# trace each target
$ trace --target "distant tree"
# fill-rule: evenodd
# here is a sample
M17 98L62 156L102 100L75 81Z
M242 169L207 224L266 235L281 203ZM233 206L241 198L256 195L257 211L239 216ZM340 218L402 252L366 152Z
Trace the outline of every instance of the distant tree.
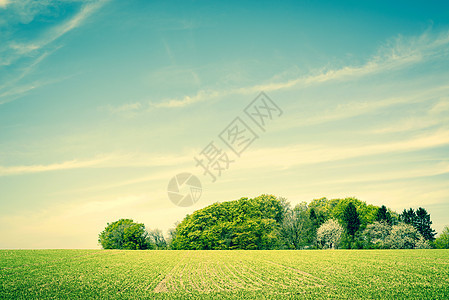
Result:
M344 231L343 227L334 219L330 219L320 226L317 231L317 242L319 246L326 249L327 248L335 249L338 248L342 235Z
M415 221L416 217L415 211L411 208L408 210L404 209L402 213L399 216L399 221L404 223L407 224L413 225Z
M424 208L420 207L415 212L412 207L407 210L405 209L399 216L399 220L404 223L409 224L414 226L418 231L426 240L433 241L435 238L435 231L431 227L432 221L430 220L430 216Z
M243 198L238 200L219 203L215 203L202 209L196 211L191 215L187 215L183 221L179 223L175 230L175 236L170 246L174 249L202 249L206 250L243 249L274 249L279 247L280 240L278 234L279 226L283 221L285 214L285 207L279 199L272 195L262 195L253 199Z
M301 249L313 242L315 228L312 223L311 219L309 217L307 203L303 202L290 209L286 210L282 223L281 223L279 232L283 240L283 243L287 249Z
M328 218L333 218L338 220L341 224L345 224L344 217L344 213L349 203L352 203L356 208L360 221L360 229L364 230L368 224L370 224L376 221L376 214L378 210L378 207L373 205L369 205L365 202L352 197L348 197L350 198L328 200L328 206L330 210L330 217Z
M354 237L355 234L358 230L360 226L360 219L358 214L356 208L352 202L349 202L344 211L343 217L343 221L346 228L346 231L350 236Z
M419 241L422 237L422 235L412 225L403 223L398 224L393 226L390 234L387 239L386 243L389 248L398 249L414 249Z
M117 221L112 223L108 223L106 228L99 234L99 238L98 240L104 249L124 249L128 250L145 249L149 249L153 247L148 241L148 233L146 232L144 224L140 223L136 223L131 219L121 219Z
M372 224L369 224L363 233L364 239L365 237L366 248L387 248L386 242L391 231L392 227L388 223L384 221L378 222L377 221Z
M438 249L449 249L449 227L447 226L445 226L442 232L436 239L434 243L435 247Z
M431 227L432 222L430 219L430 215L424 208L420 207L416 210L416 216L413 225L421 234L426 240L433 241L435 238L436 233Z
M376 217L376 221L381 222L383 221L384 222L390 225L392 225L392 218L390 214L385 205L383 205L377 210Z
M164 235L163 235L161 230L157 229L155 229L148 232L148 242L152 245L154 245L156 249L160 250L167 249L167 242L165 239Z

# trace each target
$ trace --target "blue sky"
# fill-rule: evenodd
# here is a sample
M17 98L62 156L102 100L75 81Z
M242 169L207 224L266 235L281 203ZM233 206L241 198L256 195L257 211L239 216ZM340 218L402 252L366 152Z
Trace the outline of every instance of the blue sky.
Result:
M286 197L293 204L321 197L331 198L353 196L372 204L385 205L399 212L405 208L423 206L430 212L437 232L449 223L449 3L442 1L421 2L405 1L347 1L343 3L302 1L265 2L171 1L0 1L0 237L0 248L97 248L97 235L108 222L127 217L165 231L187 214L212 203L268 193ZM217 135L237 116L245 117L243 109L263 90L284 112L269 122L265 132L254 126L259 138L213 183L195 164L194 158L213 140L225 150ZM194 206L183 208L172 205L165 190L171 177L182 172L190 172L198 176L203 186L203 196Z

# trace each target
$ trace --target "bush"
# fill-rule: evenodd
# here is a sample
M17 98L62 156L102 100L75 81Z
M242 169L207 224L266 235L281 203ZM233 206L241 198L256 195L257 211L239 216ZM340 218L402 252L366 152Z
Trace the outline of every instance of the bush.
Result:
M447 226L445 226L442 233L438 236L434 242L435 247L438 249L449 249L449 227Z

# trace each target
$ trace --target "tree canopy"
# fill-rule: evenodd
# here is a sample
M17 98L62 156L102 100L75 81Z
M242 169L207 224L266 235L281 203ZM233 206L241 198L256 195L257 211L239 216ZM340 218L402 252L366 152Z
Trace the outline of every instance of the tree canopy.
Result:
M177 227L172 244L173 249L271 249L276 248L278 241L277 230L284 217L284 209L280 200L272 195L262 195L252 199L244 198L234 201L213 204L205 208L195 211L192 215L188 215Z
M301 202L292 208L286 199L265 194L251 199L245 197L237 200L213 204L198 210L187 216L170 231L167 241L161 231L157 229L147 231L142 223L137 223L130 219L121 219L110 224L100 233L98 241L104 249L193 249L213 250L236 249L306 249L327 248L362 249L397 248L404 249L436 247L441 248L448 247L449 230L447 227L434 243L435 232L431 227L430 215L424 208L406 209L399 215L384 205L380 207L368 204L355 198L334 199L320 198L309 202Z
M133 219L121 219L112 223L108 223L106 228L100 233L99 238L99 242L104 249L147 249L146 244L146 233L144 224L138 223L134 223Z

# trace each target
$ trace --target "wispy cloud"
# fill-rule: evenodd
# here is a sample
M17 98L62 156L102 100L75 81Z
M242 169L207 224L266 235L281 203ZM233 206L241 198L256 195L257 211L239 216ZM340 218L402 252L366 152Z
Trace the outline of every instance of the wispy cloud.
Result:
M209 100L234 94L248 95L264 91L268 92L293 88L300 88L332 81L356 79L367 75L376 74L406 67L429 59L436 58L448 54L447 46L449 43L449 31L442 32L438 35L434 35L429 31L419 36L406 38L401 35L378 49L378 53L361 66L346 66L339 68L319 71L315 74L279 82L270 82L258 85L225 90L200 90L197 94L177 99L166 99L157 103L150 102L150 106L161 108L178 108Z
M37 38L26 40L16 40L13 35L8 42L3 43L0 47L0 68L7 66L9 67L9 78L2 78L3 84L0 89L6 90L0 96L0 98L9 98L0 102L2 104L16 99L21 95L39 86L39 84L33 83L22 84L22 86L17 86L16 84L33 72L39 64L43 61L50 55L61 47L61 45L49 46L66 34L82 25L92 14L103 6L109 0L100 0L98 1L90 1L83 5L78 13L68 19L47 28L41 34L36 34ZM36 15L43 14L49 7L58 5L59 1L46 1L42 2L32 1L15 1L10 3L3 0L0 4L3 3L3 7L9 14L7 26L14 26L15 23L28 23L32 21ZM8 29L4 29L7 35Z
M136 102L132 103L126 103L122 105L116 106L109 105L105 107L101 107L98 109L102 110L106 110L114 114L132 113L141 109L142 108L142 104L139 102Z
M89 168L106 168L129 167L146 167L169 166L175 166L191 161L193 156L193 151L192 153L180 155L145 153L115 154L106 154L90 159L76 159L58 163L30 165L14 166L0 166L0 176L16 175L54 171Z
M325 144L321 145L306 144L292 145L283 147L263 148L251 150L251 154L243 157L234 168L256 169L261 168L266 169L277 168L282 169L289 168L294 166L316 164L334 161L339 161L353 158L378 155L409 152L449 145L449 130L440 130L433 133L422 135L417 135L412 138L396 141L365 145L342 146Z
M90 1L81 7L80 11L70 18L47 29L39 38L29 41L23 42L19 42L15 40L11 40L6 46L14 51L7 57L3 57L2 65L9 64L22 56L38 50L53 42L72 30L82 25L88 17L103 6L109 0L100 0L94 2ZM33 1L18 1L17 5L23 9L21 12L23 18L23 14L28 13L29 15L28 19L32 19L48 7L56 4L51 1L48 1L40 4L37 8ZM22 8L33 6L33 9L26 10Z

